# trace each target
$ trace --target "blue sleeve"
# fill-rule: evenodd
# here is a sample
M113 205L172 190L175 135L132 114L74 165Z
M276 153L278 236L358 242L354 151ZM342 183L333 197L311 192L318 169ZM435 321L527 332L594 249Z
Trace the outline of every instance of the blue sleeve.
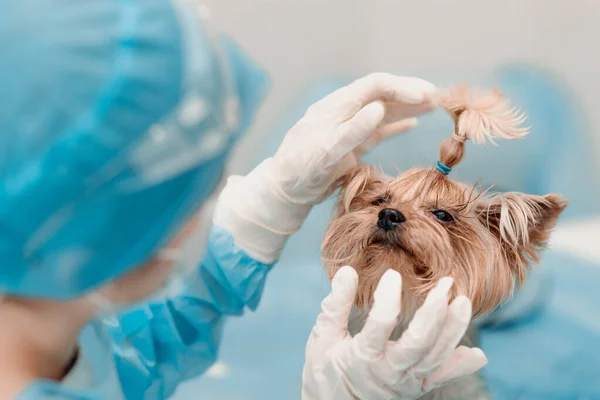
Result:
M222 228L213 225L206 255L201 265L189 279L186 289L176 297L154 302L139 307L118 316L118 324L107 328L114 339L114 358L122 388L126 399L162 400L172 395L179 383L203 373L213 364L217 357L225 316L242 315L245 308L255 309L261 297L266 277L272 265L264 264L253 259L235 245L232 236Z

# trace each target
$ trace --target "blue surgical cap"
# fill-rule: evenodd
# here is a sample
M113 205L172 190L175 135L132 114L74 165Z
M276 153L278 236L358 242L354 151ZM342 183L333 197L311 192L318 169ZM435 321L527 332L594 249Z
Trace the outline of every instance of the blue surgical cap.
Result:
M0 293L60 299L73 298L144 263L159 247L163 246L218 186L228 154L237 137L248 127L266 91L266 76L228 38L215 39L205 33L199 17L176 3L163 0L58 0L52 1L20 0L3 3L0 19Z

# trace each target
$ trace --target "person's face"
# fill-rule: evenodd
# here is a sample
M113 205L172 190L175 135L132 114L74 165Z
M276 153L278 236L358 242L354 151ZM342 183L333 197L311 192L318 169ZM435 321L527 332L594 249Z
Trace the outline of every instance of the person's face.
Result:
M187 242L197 229L199 229L201 216L197 215L188 221L188 222L172 241L152 259L139 268L107 284L96 292L115 306L125 305L138 302L147 298L153 294L167 282L177 262L177 258L170 255L180 253L183 245Z
M129 273L105 285L92 294L99 298L111 308L119 308L148 299L157 294L166 294L161 290L174 274L185 274L186 270L180 271L182 265L196 268L201 258L208 241L208 236L212 222L212 215L219 190L217 190L210 199L206 201L199 211L191 218L187 222L168 245L158 251L155 256L143 265Z

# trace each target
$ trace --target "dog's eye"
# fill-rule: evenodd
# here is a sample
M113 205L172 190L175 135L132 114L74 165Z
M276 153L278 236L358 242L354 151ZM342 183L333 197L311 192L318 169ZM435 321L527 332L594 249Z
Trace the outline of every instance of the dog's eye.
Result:
M454 221L454 217L449 213L445 211L441 210L434 210L436 211L432 211L433 215L440 221L448 223Z
M382 196L378 198L372 202L371 201L371 205L375 206L379 206L380 205L388 202L388 200L387 198Z

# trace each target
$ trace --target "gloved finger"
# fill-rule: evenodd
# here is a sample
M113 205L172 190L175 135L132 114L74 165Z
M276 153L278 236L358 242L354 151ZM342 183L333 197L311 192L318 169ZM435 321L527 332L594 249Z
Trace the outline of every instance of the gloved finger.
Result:
M478 348L470 348L463 346L459 346L452 354L449 358L428 377L424 380L423 391L428 392L436 388L444 385L450 382L472 374L476 372L486 365L488 361L483 351Z
M381 126L376 130L376 134L377 144L389 138L405 132L413 128L418 125L418 119L413 117L389 123Z
M312 333L319 339L333 341L343 339L348 333L347 328L349 315L355 299L358 283L358 276L355 270L349 266L344 266L337 271L332 280L332 288L331 293L322 301L322 311L318 317Z
M378 127L368 140L357 148L358 154L359 156L365 154L378 144L387 139L405 132L418 124L418 120L415 118L408 118L408 119L397 121Z
M454 351L463 337L469 325L471 318L472 309L470 300L463 296L458 296L449 307L445 321L435 344L431 350L422 361L413 367L413 375L418 378L422 378L428 376L448 358Z
M348 87L362 99L363 105L379 99L383 99L389 102L408 104L418 104L423 102L427 99L433 97L437 91L435 86L430 82L419 78L399 76L387 73L372 73L356 81Z
M386 110L386 114L384 118L383 123L385 124L409 118L416 117L434 110L436 106L434 102L427 101L426 102L417 104L405 104L391 103L389 102L385 103Z
M438 337L446 317L448 304L449 291L453 283L453 278L446 277L441 279L428 295L423 305L418 309L408 327L394 347L387 354L389 363L395 370L404 371L421 361L425 355L431 351Z
M397 323L401 307L402 281L400 274L393 270L389 269L383 275L379 282L374 294L374 303L363 328L355 337L355 349L363 356L370 359L377 359L384 352L389 338Z
M355 114L352 118L341 125L337 133L331 139L333 143L328 146L330 164L335 164L345 156L353 151L365 142L375 131L382 120L385 112L383 102L377 101L367 105Z
M326 104L342 111L346 112L350 115L355 113L367 104L379 100L383 100L389 102L405 104L420 104L434 97L436 90L435 86L431 83L420 78L396 76L388 73L372 73L355 81L332 95Z

